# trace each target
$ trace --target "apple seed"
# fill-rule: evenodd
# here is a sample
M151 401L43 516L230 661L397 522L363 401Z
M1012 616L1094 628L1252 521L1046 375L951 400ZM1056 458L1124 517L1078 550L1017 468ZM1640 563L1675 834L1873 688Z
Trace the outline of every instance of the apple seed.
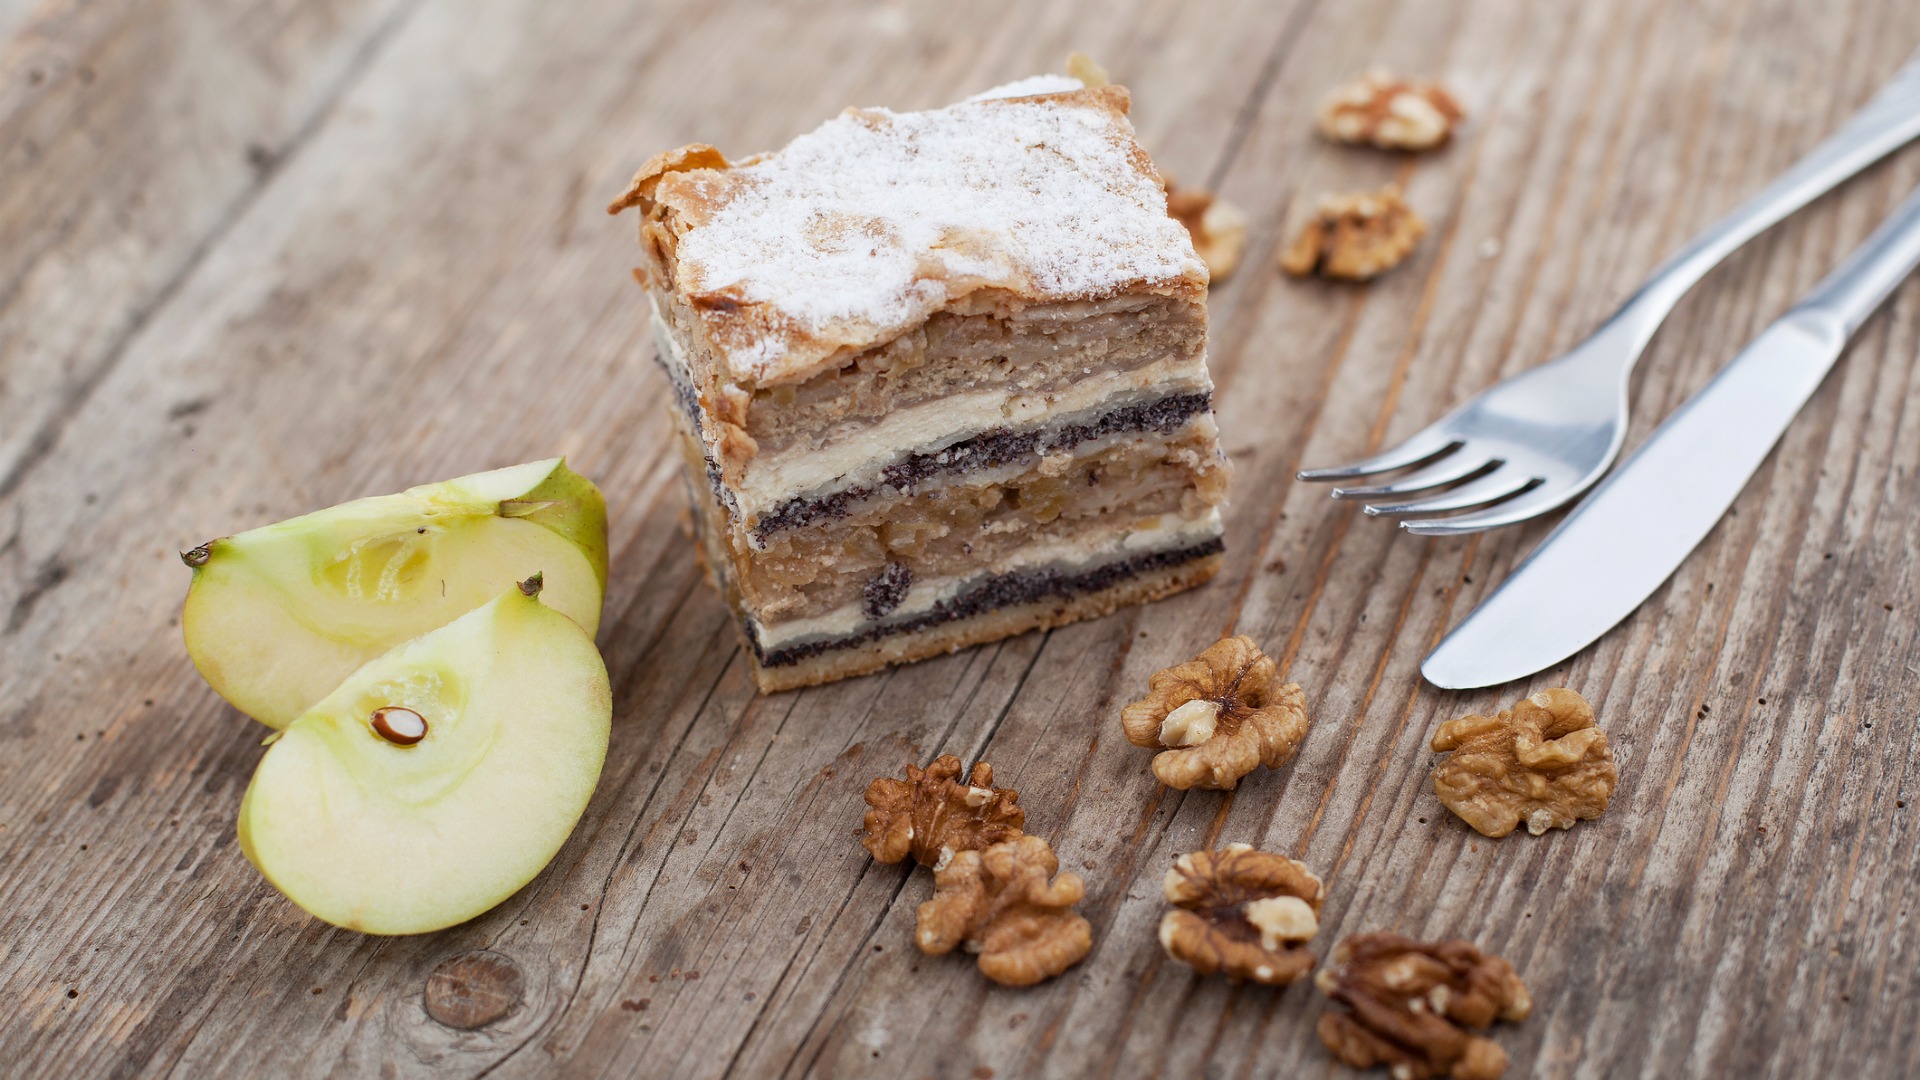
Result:
M408 708L397 706L387 706L375 710L371 715L371 725L376 733L388 741L400 746L411 746L421 741L427 733L427 723L420 714Z

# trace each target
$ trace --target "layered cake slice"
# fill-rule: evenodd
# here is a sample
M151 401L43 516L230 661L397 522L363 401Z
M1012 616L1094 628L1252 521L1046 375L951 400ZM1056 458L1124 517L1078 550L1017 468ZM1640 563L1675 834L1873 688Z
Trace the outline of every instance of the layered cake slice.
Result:
M816 684L1165 596L1205 581L1219 566L1227 464L1218 447L1205 359L1207 273L1182 225L1168 217L1161 179L1132 134L1125 89L1042 76L936 111L850 110L778 151L731 164L712 146L692 145L654 157L611 209L637 208L658 357L676 390L676 418L705 565L738 617L761 689Z

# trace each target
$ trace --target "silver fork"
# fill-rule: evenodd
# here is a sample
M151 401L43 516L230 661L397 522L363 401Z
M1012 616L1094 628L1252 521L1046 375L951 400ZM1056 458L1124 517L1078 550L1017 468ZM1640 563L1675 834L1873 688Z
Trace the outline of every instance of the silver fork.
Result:
M1416 471L1382 484L1332 489L1335 499L1366 499L1368 515L1442 514L1487 507L1470 514L1402 520L1401 527L1423 535L1456 535L1508 525L1540 516L1572 500L1598 480L1616 458L1628 427L1628 377L1658 327L1693 284L1747 241L1920 134L1920 54L1840 130L1762 190L1668 259L1592 336L1560 356L1497 383L1391 449L1350 465L1298 471L1300 481L1340 481L1420 466ZM1391 500L1444 486L1440 493L1396 502Z

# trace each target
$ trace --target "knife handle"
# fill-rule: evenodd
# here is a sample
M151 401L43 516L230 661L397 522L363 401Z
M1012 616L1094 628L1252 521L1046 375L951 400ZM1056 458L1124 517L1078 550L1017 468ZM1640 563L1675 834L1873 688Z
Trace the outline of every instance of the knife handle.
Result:
M1803 299L1787 317L1805 326L1818 326L1829 333L1837 333L1841 344L1848 340L1920 262L1920 189L1915 189L1869 237Z

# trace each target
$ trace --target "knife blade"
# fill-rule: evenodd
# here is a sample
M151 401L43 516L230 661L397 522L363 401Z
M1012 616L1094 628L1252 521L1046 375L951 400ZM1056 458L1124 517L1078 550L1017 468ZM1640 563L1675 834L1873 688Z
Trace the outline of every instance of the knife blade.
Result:
M1916 192L1810 294L1739 353L1712 381L1665 420L1635 453L1598 485L1422 663L1422 675L1437 686L1453 690L1489 686L1526 677L1574 655L1628 616L1668 579L1729 508L1839 357L1852 334L1920 261L1920 192Z

